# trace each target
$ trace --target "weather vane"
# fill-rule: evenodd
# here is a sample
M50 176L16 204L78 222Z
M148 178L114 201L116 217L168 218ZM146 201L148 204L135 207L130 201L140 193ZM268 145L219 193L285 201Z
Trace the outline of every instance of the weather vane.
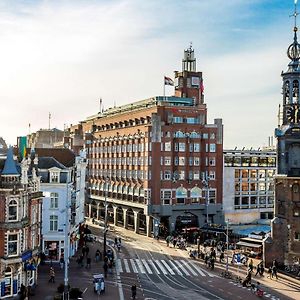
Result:
M297 11L297 0L294 0L294 12L291 16L290 14L290 17L294 17L294 23L295 21L294 26L294 31L297 31L297 17L299 14Z

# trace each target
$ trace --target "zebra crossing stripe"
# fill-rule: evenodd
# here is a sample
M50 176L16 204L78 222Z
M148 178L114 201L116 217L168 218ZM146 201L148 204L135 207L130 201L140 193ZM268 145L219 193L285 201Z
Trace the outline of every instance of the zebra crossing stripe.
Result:
M185 260L181 260L182 264L188 268L189 272L193 274L195 276L197 276L197 274Z
M191 264L198 272L201 276L206 276L206 275L198 265L194 263L191 263Z
M124 263L125 269L127 273L130 273L130 270L127 259L122 260L124 261Z
M123 271L121 261L122 260L118 259L116 261L116 269L118 273L124 272Z
M138 266L141 271L141 273L145 274L146 273L145 269L143 265L139 259L135 259L136 262Z
M133 259L130 259L130 261L132 268L134 272L134 273L138 273L138 271L135 264Z
M171 275L175 275L175 274L168 264L167 265L166 261L162 260L161 261L164 265Z
M172 266L174 270L175 269L178 274L182 276L183 274L182 273L176 265L170 260L169 262Z
M188 276L190 276L190 275L185 268L183 268L181 264L178 260L174 260L174 261L184 273Z
M165 274L169 274L168 273L162 265L158 259L156 262L156 263L163 273L163 274L167 275Z
M141 260L144 266L149 274L153 274L152 270L151 269L145 259L143 259Z
M152 260L148 260L148 261L151 265L152 267L159 276L160 272L157 268L153 261Z

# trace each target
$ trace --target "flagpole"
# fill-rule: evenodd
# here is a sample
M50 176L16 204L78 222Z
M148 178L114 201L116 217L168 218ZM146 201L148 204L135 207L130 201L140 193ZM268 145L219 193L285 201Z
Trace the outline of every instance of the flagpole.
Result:
M165 100L165 77L164 75L163 82L163 100Z

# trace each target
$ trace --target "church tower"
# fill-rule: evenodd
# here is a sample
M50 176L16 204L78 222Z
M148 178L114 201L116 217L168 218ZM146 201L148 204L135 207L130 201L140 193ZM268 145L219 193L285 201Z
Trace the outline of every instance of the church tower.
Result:
M191 44L188 49L184 50L184 57L182 61L182 72L175 71L175 97L188 97L194 99L194 105L197 106L200 104L203 104L204 99L203 92L204 90L203 85L202 72L196 72L196 59L194 56L194 50Z
M300 73L300 46L297 39L297 8L295 3L295 10L293 15L295 19L294 30L294 39L292 43L288 48L287 55L290 60L287 70L281 74L283 83L282 88L283 99L282 106L282 116L279 120L278 128L274 129L277 140L277 174L274 179L275 193L274 218L271 224L271 237L265 240L264 249L265 261L268 266L274 258L282 265L288 265L292 264L296 261L300 262L300 100L299 95Z

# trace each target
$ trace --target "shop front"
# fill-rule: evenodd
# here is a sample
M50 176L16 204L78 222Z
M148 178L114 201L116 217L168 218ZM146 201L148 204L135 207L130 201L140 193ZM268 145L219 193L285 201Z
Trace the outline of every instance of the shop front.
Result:
M59 261L60 257L63 257L64 247L64 241L62 240L44 240L43 247L43 252L45 255L45 260L48 261Z

